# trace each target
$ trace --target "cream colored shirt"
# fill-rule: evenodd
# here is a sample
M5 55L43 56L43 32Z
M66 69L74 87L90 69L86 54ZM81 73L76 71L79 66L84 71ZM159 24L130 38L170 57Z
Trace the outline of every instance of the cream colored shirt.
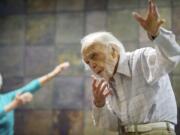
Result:
M118 66L117 72L114 77L114 86L119 98L117 98L113 93L112 97L110 94L106 99L106 104L103 108L98 108L93 105L93 114L94 124L97 126L110 129L111 130L117 130L118 123L118 119L122 120L121 121L121 125L127 125L145 123L155 122L168 121L177 124L177 108L174 93L170 81L168 74L177 65L180 60L180 47L175 40L175 35L171 32L161 27L160 32L157 38L153 41L155 44L155 49L150 47L138 49L132 52L126 53L126 59L121 63Z

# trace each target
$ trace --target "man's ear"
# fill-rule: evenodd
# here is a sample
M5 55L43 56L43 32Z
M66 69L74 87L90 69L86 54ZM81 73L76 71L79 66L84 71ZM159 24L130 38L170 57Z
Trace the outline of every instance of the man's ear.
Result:
M112 56L113 58L117 58L119 55L118 47L113 43L110 43L111 51Z

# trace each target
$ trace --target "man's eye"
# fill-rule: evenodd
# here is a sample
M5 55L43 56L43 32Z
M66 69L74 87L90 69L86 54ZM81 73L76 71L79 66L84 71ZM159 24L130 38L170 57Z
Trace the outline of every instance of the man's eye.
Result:
M89 61L85 61L86 64L89 64Z
M94 59L96 56L96 54L94 52L90 57L90 59Z

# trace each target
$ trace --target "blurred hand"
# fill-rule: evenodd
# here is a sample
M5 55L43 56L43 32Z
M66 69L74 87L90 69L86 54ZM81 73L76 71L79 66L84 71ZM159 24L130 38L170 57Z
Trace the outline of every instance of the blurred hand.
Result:
M68 68L70 66L69 62L66 62L62 63L55 67L55 69L51 72L52 76L54 76L60 73L64 70Z
M32 101L33 97L33 95L31 93L27 92L22 94L17 94L16 97L13 102L15 103L13 104L17 107L23 105Z
M106 84L105 80L101 79L103 80L99 81L94 77L96 76L92 76L93 80L92 86L92 90L94 99L94 104L98 107L103 107L105 104L105 100L107 96L111 94L111 93L110 89L109 91L105 91L109 88L107 88L107 82Z
M32 102L33 96L31 93L27 92L22 94L17 94L14 100L5 106L4 109L6 112L9 112L15 109L20 106L30 102L31 100Z
M145 29L148 34L148 36L152 36L155 37L159 34L159 30L160 26L166 21L164 19L160 19L160 16L156 5L154 1L155 0L149 0L148 10L147 12L147 16L144 18L139 14L135 12L133 12L133 15L140 25Z
M60 64L55 67L52 71L45 75L39 78L38 79L42 87L44 85L49 81L60 73L64 70L68 68L70 64L68 63L70 62L64 62Z

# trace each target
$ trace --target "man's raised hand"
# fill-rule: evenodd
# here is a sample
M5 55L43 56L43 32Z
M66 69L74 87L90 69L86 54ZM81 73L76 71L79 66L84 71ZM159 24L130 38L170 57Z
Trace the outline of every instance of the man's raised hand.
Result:
M155 0L149 0L148 8L146 17L144 18L139 14L136 12L134 12L132 13L135 18L138 22L146 31L149 37L150 36L156 37L159 33L159 30L160 26L166 21L163 19L161 19L159 14L158 9L154 1Z

